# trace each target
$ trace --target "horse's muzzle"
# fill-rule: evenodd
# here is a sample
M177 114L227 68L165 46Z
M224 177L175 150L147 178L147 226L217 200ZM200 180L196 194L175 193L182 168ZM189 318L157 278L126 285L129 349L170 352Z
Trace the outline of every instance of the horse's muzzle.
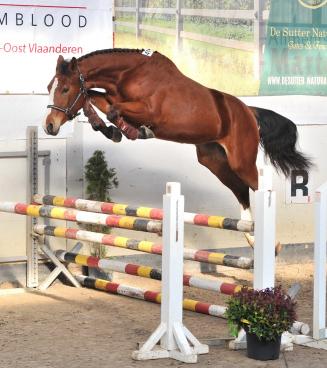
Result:
M52 123L48 123L50 124L47 124L46 130L49 135L53 135L54 136L58 134L58 133L59 132L54 130L54 125Z

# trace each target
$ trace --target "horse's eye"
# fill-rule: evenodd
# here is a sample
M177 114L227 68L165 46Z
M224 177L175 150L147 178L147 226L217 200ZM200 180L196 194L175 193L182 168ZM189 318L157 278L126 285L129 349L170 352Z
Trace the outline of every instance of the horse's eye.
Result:
M69 89L68 87L64 87L62 91L62 93L66 93L70 90Z

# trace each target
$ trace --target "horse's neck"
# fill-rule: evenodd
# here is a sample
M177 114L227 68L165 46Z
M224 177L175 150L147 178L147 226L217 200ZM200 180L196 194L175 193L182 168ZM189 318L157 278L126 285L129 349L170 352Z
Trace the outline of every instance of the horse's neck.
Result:
M86 58L80 62L80 68L86 80L86 82L92 84L92 87L106 88L108 84L116 83L120 78L122 73L134 68L139 65L145 62L144 56L137 52L125 53L120 53L99 54Z

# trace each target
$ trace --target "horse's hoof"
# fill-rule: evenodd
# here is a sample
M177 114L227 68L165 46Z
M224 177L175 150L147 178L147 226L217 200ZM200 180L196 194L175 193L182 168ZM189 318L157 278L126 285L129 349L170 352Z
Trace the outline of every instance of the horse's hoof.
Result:
M112 126L107 129L113 128L112 129L112 138L111 138L113 142L117 143L121 141L122 139L122 133L119 131L120 130Z
M106 126L104 127L99 127L99 131L108 139L112 140L114 142L120 142L122 138L122 134L121 133L116 127L112 126L106 127Z
M155 138L153 131L145 126L142 126L139 128L138 139L148 139Z
M110 126L105 128L103 132L104 135L109 139L116 143L120 142L122 139L122 134L119 129L118 129L112 125Z

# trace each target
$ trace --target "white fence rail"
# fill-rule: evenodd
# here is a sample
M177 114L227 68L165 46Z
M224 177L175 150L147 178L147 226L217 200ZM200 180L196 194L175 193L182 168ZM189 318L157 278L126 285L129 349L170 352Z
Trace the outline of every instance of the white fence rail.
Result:
M254 70L255 77L259 77L263 59L263 46L266 35L265 25L268 18L268 11L264 10L264 1L260 0L254 0L253 9L245 10L237 9L233 10L217 9L190 9L181 7L181 0L176 0L176 7L172 8L149 8L141 7L141 0L135 0L135 7L125 7L119 6L115 7L115 14L122 13L126 13L135 14L135 22L115 21L115 25L127 27L135 29L136 38L140 37L142 30L175 36L176 46L181 50L183 45L183 39L195 40L215 45L251 52L256 52L256 64ZM233 19L248 20L253 22L253 41L251 42L213 36L192 32L184 31L184 17L193 16L227 19ZM144 24L142 24L142 14L175 15L175 28L162 27Z

